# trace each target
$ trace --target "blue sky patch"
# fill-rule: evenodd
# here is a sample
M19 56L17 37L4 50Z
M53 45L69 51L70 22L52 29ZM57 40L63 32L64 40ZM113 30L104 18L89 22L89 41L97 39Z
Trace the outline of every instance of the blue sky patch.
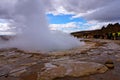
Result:
M72 16L74 16L74 15L53 15L53 14L47 14L48 20L49 21L49 24L56 24L57 27L54 26L54 28L56 28L56 30L59 30L64 32L72 32L73 31L74 32L74 31L82 31L82 30L85 30L89 28L90 24L87 24L87 20L85 20L84 18L81 17L81 18L72 18ZM69 24L69 23L74 23L74 25L69 25L68 27L64 27L64 24L66 26L67 24ZM71 27L71 26L74 26L74 27ZM59 25L58 27L57 25ZM62 24L62 25L61 24ZM65 24L66 24L66 25ZM51 26L50 27L51 27ZM69 26L70 26L70 27Z
M72 22L79 22L86 23L87 21L83 18L77 18L71 19L73 18L71 17L75 15L59 15L54 16L53 14L47 14L49 23L52 24L64 24Z

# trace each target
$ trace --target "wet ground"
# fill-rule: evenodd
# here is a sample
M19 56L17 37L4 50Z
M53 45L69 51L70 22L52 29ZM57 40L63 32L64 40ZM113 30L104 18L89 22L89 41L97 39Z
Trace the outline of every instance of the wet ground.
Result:
M105 64L106 61L109 60L113 61L114 65L114 69L109 69L106 73L102 74L98 74L82 77L77 77L77 78L68 76L61 78L57 78L54 80L120 80L120 44L119 46L120 41L116 41L102 40L97 40L98 42L99 44L99 42L103 44L99 46L93 49L93 48L87 51L83 54L87 54L86 55L83 59L83 61L97 62L98 63ZM82 60L80 58L79 59L77 55L76 59L74 55L74 59Z
M114 66L114 68L110 69L106 72L103 74L96 74L87 76L79 77L66 76L62 77L58 77L53 80L120 80L120 41L107 40L95 39L87 39L83 40L86 44L84 46L76 48L70 50L54 52L44 53L30 53L13 48L14 49L1 49L0 52L0 80L39 80L38 77L41 72L44 71L44 64L50 62L64 61L68 60L81 61L92 62L99 63L105 65L105 62L108 61L112 61Z

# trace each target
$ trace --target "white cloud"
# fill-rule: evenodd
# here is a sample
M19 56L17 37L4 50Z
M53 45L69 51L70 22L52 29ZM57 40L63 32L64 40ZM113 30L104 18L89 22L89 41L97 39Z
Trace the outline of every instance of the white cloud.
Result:
M43 5L45 6L46 13L51 13L55 15L68 14L74 14L73 18L81 17L81 16L87 19L88 20L95 20L103 22L113 21L120 20L120 5L119 7L120 0L41 0L43 1ZM0 17L4 17L5 14L8 14L8 12L14 12L14 9L13 11L9 11L10 9L14 7L16 2L20 0L1 0L0 5ZM4 6L8 5L7 6L7 7Z
M86 30L93 30L100 29L104 26L105 27L109 24L111 23L114 24L117 22L101 22L101 23L97 21L93 20L95 21L89 21L85 24L89 25L89 28Z
M55 11L51 11L47 13L49 14L58 15L65 15L70 14L74 14L74 12L69 12L62 6L60 6L58 7L57 8Z
M8 25L7 23L0 23L0 31L6 31L11 29Z
M73 32L86 30L90 30L101 29L103 25L107 24L106 25L109 23L99 23L95 21L88 21L87 23L77 22L72 22L64 24L50 24L50 29L52 30L56 30L66 32L68 33Z
M8 35L15 34L14 31L15 27L13 26L9 23L0 23L0 35Z
M90 10L92 11L88 11L84 13L78 13L73 16L72 15L72 19L77 18L79 18L93 13L98 10Z
M16 33L12 32L0 32L0 35L14 35Z
M74 22L69 22L71 23L61 24L50 24L50 29L53 30L57 30L65 32L69 33L67 32L72 32L80 27L79 24L80 23Z
M104 26L108 25L109 23L113 23L113 24L116 22L103 22L99 23L98 21L89 21L85 23L79 22L72 22L64 24L50 24L50 29L52 30L56 30L65 32L69 33L78 31L91 30L100 29Z
M93 26L91 26L87 29L89 30L93 30L100 29L103 27L98 24L97 24Z
M103 22L116 21L120 20L120 5L119 7L120 0L49 0L48 3L47 2L45 6L47 10L47 13L51 13L56 15L67 14L72 14L76 15L71 18L77 18L82 16L83 17L87 19L88 20L94 20ZM46 0L44 1L48 2ZM48 4L50 5L47 5Z
M91 30L100 28L104 25L108 24L109 22L112 23L116 22L116 21L120 22L120 5L119 7L120 0L43 0L44 4L43 4L45 7L46 13L50 13L56 15L61 15L66 14L64 15L70 14L74 14L74 15L71 19L82 17L86 19L87 20L89 21L86 23L80 23L74 22L63 24L50 24L51 31L52 30L63 30L64 32L68 32L69 30L69 32L77 30ZM10 9L8 8L11 8L15 6L16 5L14 5L17 0L1 0L0 5L0 17L1 17L5 18L4 17L5 14L9 14L8 13ZM0 26L0 31L3 30L7 30L10 28L6 26L7 27ZM7 5L8 6L10 7L8 7L4 9L5 8L3 7ZM8 3L13 3L11 4ZM3 2L4 4L3 6ZM8 12L6 12L7 10ZM11 10L10 12L12 12ZM81 24L83 25L80 25Z

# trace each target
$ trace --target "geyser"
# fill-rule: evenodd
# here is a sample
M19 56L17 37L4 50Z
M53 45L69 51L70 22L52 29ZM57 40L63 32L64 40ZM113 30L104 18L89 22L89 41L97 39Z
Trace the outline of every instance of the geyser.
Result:
M55 31L55 32L50 31L48 27L49 25L46 18L45 14L44 7L42 4L42 0L11 0L13 1L7 0L2 0L0 3L0 4L4 4L3 6L1 6L0 12L4 11L2 12L4 13L0 13L0 15L1 17L12 21L11 24L13 24L16 28L16 36L15 38L10 40L9 42L5 43L4 48L6 44L7 46L5 47L14 47L25 50L32 51L46 51L61 50L68 49L82 45L84 43L82 43L77 39L65 33ZM7 4L6 7L5 5L6 4ZM10 6L7 6L8 4ZM20 30L20 32L17 31Z

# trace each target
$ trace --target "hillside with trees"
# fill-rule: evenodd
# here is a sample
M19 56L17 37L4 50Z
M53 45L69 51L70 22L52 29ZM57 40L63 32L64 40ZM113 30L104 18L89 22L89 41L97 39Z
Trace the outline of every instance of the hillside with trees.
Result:
M120 39L120 24L118 23L114 23L116 24L108 24L107 26L103 26L101 29L86 31L82 31L70 33L76 37L81 38L95 38L108 39Z

